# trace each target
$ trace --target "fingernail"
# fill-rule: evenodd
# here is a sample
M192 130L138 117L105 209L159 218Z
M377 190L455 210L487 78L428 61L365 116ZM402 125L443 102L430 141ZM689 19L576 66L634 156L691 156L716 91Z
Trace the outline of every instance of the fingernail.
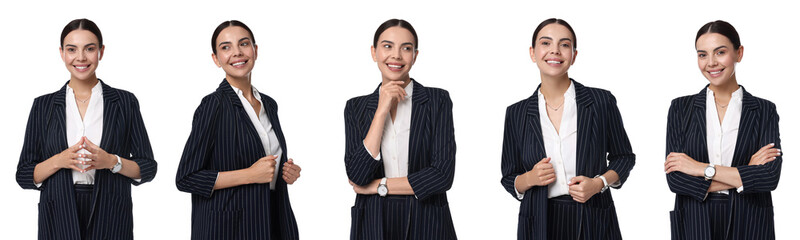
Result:
M770 145L774 146L775 144L774 143L770 143Z
M780 154L781 150L781 149L777 149L777 150Z

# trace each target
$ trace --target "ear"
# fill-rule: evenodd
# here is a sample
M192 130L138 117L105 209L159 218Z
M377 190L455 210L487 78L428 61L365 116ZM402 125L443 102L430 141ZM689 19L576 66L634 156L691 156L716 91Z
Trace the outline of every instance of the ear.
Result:
M372 58L374 62L377 62L377 59L376 50L374 46L370 46L370 50Z
M740 45L740 46L737 51L738 56L737 57L737 62L741 62L743 57L744 47Z
M254 51L254 59L252 60L257 60L258 54L258 45L254 44L253 43Z
M415 50L415 51L412 58L411 65L413 66L418 57L419 53L419 50Z
M220 64L218 59L216 55L217 54L212 53L211 55L212 59L213 60L215 64L218 68L221 67L221 64Z
M61 56L62 60L62 61L66 63L66 59L63 48L61 47L59 47L59 55Z
M573 50L572 60L570 65L574 65L574 64L576 60L577 54L578 56L578 52L577 50Z
M100 51L98 51L98 61L102 60L102 59L104 55L104 51L105 47L104 45L100 47Z
M530 47L529 48L529 52L531 60L535 63L537 62L536 59L536 58L533 46L532 46Z

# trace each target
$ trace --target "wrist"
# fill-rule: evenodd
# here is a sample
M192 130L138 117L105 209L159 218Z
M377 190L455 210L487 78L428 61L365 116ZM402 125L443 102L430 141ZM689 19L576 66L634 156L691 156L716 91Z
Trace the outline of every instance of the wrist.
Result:
M529 188L533 187L538 185L535 178L533 173L532 170L527 172L524 175L525 182L524 182L526 187Z

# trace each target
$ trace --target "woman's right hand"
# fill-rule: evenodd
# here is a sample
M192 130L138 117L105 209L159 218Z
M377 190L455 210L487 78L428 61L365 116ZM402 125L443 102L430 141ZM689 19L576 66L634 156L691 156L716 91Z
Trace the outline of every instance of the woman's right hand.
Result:
M555 181L555 172L553 166L550 162L551 158L547 157L549 158L544 158L539 162L533 166L532 170L527 173L526 180L529 186L545 186Z
M262 184L271 182L275 173L275 167L276 163L277 155L271 155L259 159L247 169L250 171L250 178L252 183L257 183Z
M396 81L391 81L381 86L380 90L378 106L378 110L386 112L389 112L396 103L404 100L407 95L403 87L404 81L398 80Z
M772 161L776 159L776 157L781 155L781 150L776 148L774 142L766 145L757 151L754 155L752 155L748 165L762 165Z
M84 148L84 137L79 142L73 145L61 152L51 157L46 161L53 164L56 169L60 169L64 168L71 169L81 172L85 172L85 170L78 166L80 164L86 165L86 161L78 160L78 158L84 158L87 156L84 154L76 153Z

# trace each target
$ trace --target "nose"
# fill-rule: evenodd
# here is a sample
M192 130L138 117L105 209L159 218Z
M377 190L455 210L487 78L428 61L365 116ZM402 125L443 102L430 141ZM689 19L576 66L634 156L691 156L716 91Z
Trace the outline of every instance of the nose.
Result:
M402 60L401 48L394 48L394 51L391 51L391 58L400 60L401 58Z
M556 46L552 46L550 49L550 53L552 54L559 55L561 54L560 49L560 48Z
M718 65L717 57L712 55L709 59L708 63L707 61L707 66L712 67L714 67Z
M234 56L242 56L243 54L242 47L237 45L234 48Z
M79 61L85 61L86 59L86 54L88 54L84 51L79 51L79 53L77 59Z

